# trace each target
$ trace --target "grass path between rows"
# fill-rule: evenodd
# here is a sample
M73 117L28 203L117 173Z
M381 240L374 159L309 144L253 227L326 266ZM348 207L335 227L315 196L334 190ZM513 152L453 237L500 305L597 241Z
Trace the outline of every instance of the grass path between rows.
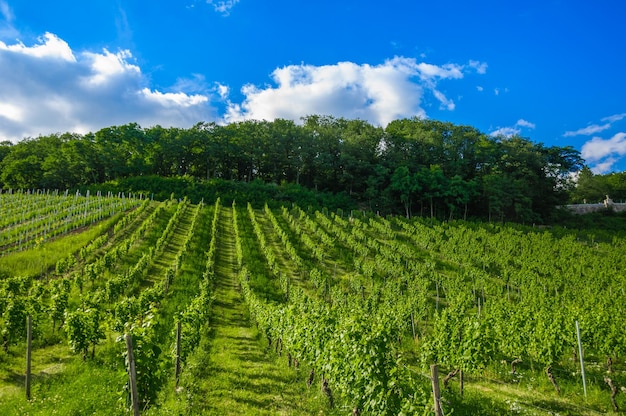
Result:
M231 208L222 208L218 232L218 246L215 265L216 283L210 339L210 355L207 368L207 378L202 380L201 395L203 403L200 407L208 414L233 415L297 415L324 414L324 406L323 401L316 389L308 390L304 381L307 375L303 369L296 370L286 366L286 358L276 356L261 339L249 317L247 309L238 290Z
M188 206L186 212L181 214L169 238L160 255L156 256L149 270L148 275L152 276L152 278L158 280L164 276L166 269L172 265L182 247L191 227L191 216L194 209L192 206Z

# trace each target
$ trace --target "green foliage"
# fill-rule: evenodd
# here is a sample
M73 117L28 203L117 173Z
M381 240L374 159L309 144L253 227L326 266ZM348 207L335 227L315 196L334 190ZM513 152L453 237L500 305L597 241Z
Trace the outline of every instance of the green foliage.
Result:
M69 304L70 288L70 282L66 279L60 279L53 287L51 291L51 296L50 315L53 325L53 332L58 321L62 325L64 321L66 310Z
M138 299L134 297L126 298L115 304L114 313L114 318L113 329L118 332L123 332L127 323L129 322L133 322L136 318L141 312L141 310Z
M27 298L20 296L16 296L9 299L4 309L3 318L4 324L2 330L2 335L4 342L4 348L7 349L9 344L20 340L24 340L26 336L26 320L29 312L28 307Z
M87 356L88 348L92 345L95 354L95 346L100 340L106 338L102 326L102 316L100 310L95 307L92 307L85 310L79 309L72 312L66 312L65 320L66 322L65 329L68 336L68 340L71 350L75 353L82 353L83 361Z
M579 172L575 188L571 191L570 198L570 203L600 203L609 195L615 201L622 201L626 200L626 172L616 172L603 175L595 174L587 167L585 167Z
M149 311L140 319L129 324L126 328L132 336L133 354L135 361L136 374L138 382L137 385L140 408L144 408L151 403L155 402L158 393L163 384L163 379L166 374L162 366L161 355L162 351L157 341L158 337L154 330L153 322L154 316L154 311ZM122 354L128 368L128 356L125 341L125 336L118 337L118 342L123 343L124 349ZM130 380L123 388L130 395Z
M492 358L495 351L494 344L495 340L491 331L493 324L486 319L481 319L474 315L467 316L470 308L469 297L465 293L455 299L451 299L451 306L436 314L433 332L423 347L426 362L441 364L448 368L455 368L467 371L473 371L483 369Z
M571 187L570 173L580 170L583 165L579 153L570 147L546 147L521 137L491 137L469 126L416 118L391 121L385 129L373 126L364 121L316 115L304 117L302 126L288 120L260 121L249 120L222 126L212 123L199 123L189 129L155 127L144 129L135 123L108 127L83 136L69 133L44 136L1 148L0 182L4 188L45 188L58 189L98 187L117 192L144 192L163 201L173 194L180 199L186 196L195 204L202 199L214 200L220 195L226 203L238 200L251 203L258 209L266 202L280 204L296 203L303 207L353 208L360 205L376 211L411 216L411 207L419 202L422 214L442 219L457 216L462 208L464 217L494 218L505 221L529 222L546 221L557 206L563 204ZM612 180L610 190L623 189L622 184ZM581 187L585 186L585 175L581 175ZM605 190L608 186L592 187Z
M332 383L351 405L369 414L383 414L396 415L408 407L418 405L424 407L426 392L420 390L417 384L413 381L398 355L393 340L396 329L391 322L369 317L361 316L358 311L345 311L344 318L331 342L328 361L322 366L322 370L328 373Z

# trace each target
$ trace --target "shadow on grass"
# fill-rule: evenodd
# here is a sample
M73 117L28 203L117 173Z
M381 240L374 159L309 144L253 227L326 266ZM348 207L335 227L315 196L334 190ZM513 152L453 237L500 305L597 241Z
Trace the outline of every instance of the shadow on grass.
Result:
M55 362L46 363L46 367L37 371L31 371L31 381L33 384L41 381L48 380L52 378L59 378L62 374L62 370L67 363L71 362L75 359L71 357L64 357L53 361ZM18 372L9 370L1 380L4 383L20 387L25 386L25 372Z

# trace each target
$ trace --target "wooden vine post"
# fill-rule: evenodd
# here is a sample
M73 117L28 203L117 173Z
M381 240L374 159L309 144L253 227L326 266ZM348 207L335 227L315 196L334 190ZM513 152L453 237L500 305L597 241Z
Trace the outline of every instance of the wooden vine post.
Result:
M439 376L438 367L435 363L430 366L431 370L431 375L433 395L435 416L443 416L443 413L440 402L440 395Z
M31 365L32 343L32 316L28 314L27 321L27 337L26 360L25 387L27 400L31 400Z
M579 353L581 369L582 378L584 394L585 398L587 397L586 376L585 374L584 361L582 345L581 341L580 328L578 320L576 320L575 324L576 326L577 338Z
M611 390L611 401L613 408L615 412L619 412L619 407L615 399L616 396L618 392L617 386L612 382L614 381L606 376L603 377L603 378L606 384L607 383Z
M135 362L133 351L132 339L132 335L128 332L125 336L127 351L128 369L130 384L131 396L133 412L133 416L140 416L138 393L137 388L137 384Z
M176 336L176 358L175 369L176 385L177 389L179 385L179 379L181 368L181 333L182 329L180 319L177 323Z

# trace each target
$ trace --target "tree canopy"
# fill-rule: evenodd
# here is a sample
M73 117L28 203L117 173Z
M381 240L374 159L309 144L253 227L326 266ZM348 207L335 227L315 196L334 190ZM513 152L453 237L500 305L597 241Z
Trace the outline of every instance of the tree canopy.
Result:
M202 122L188 129L156 126L144 128L135 123L109 127L87 134L64 133L25 139L16 144L0 141L0 185L4 188L33 188L66 189L128 178L155 175L166 177L186 176L200 180L255 181L278 184L294 184L321 191L347 195L364 208L380 212L448 218L478 217L504 221L539 222L549 219L556 205L567 203L572 185L571 174L581 170L584 164L578 151L570 147L547 147L523 137L492 137L470 126L417 118L394 120L385 128L374 126L365 121L312 115L303 118L301 125L286 119L270 121L244 121L224 125ZM605 190L604 186L588 185L589 189ZM581 179L584 183L590 173L583 170Z

